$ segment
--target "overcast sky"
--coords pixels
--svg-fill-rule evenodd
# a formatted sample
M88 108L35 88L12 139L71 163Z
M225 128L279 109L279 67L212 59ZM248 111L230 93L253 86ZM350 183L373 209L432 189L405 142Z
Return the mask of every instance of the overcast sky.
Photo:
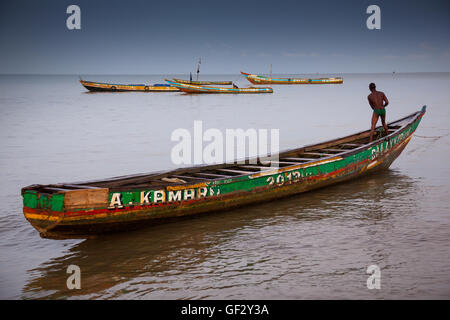
M237 73L241 70L256 73L268 73L272 63L274 73L325 73L450 71L450 0L407 1L324 0L318 1L246 1L177 1L146 0L112 1L49 0L29 1L0 1L0 73L67 74L153 74L186 73L194 71L198 58L202 57L202 74ZM366 8L375 3L381 8L381 30L368 30L366 26ZM66 26L67 8L71 3L81 7L81 30L68 30Z

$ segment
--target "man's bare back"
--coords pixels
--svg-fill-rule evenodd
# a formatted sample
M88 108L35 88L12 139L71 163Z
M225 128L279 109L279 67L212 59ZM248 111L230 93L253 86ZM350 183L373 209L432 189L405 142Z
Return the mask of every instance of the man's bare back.
M383 92L374 90L371 94L368 95L368 99L369 103L373 110L374 109L381 109L387 106L388 104L389 103L387 98Z
M386 113L385 108L389 103L388 99L384 93L376 90L376 87L374 83L372 83L368 86L371 92L368 97L369 104L374 111L372 116L371 127L370 137L369 142L372 142L374 131L379 117L381 117L381 121L383 126L385 130L386 135L388 135L388 129L386 124L385 117Z

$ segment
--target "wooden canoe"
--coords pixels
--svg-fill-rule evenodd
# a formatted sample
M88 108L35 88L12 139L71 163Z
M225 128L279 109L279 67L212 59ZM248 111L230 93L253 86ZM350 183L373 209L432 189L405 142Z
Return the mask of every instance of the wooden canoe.
M189 84L198 85L232 85L232 81L200 81L188 80L173 78L173 81L179 83Z
M203 86L180 83L171 80L165 79L170 85L177 88L183 92L190 93L201 93L218 94L216 93L225 94L246 94L267 93L273 93L273 89L269 87L259 87L237 88L221 87Z
M90 91L97 92L101 91L105 92L123 92L132 91L153 92L176 92L180 91L179 89L166 84L144 85L146 84L115 84L96 82L80 80L80 82L84 87Z
M387 169L400 154L412 137L426 110L425 105L421 110L389 124L389 134L383 137L380 126L376 132L376 140L369 144L369 130L321 143L281 152L277 161L264 159L246 159L241 165L237 163L199 166L155 173L117 177L103 180L74 183L63 183L48 185L31 185L22 189L23 201L23 211L26 218L40 233L42 237L53 238L83 238L106 232L125 230L182 216L229 209L276 199L301 193L358 177L380 170Z
M309 78L272 78L253 74L245 73L241 71L241 74L250 82L254 84L287 84L285 85L294 84L343 84L343 78L339 77L327 78L315 78L317 79Z

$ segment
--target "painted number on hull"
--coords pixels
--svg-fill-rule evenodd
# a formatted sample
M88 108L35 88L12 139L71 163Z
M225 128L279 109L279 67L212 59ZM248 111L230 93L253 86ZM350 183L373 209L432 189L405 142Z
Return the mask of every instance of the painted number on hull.
M295 172L290 172L286 174L286 177L288 181L298 182L300 179L301 175L299 171L293 171Z
M272 176L268 177L266 181L269 185L274 185L276 182L276 185L281 186L286 182L295 182L295 183L299 181L302 175L299 171L292 171L294 172L289 172L285 174L285 176L282 174L276 176L276 178Z

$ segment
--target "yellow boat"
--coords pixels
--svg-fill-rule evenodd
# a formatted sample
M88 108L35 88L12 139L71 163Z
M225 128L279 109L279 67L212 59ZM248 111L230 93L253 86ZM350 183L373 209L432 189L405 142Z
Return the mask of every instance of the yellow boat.
M176 92L180 91L179 89L170 85L166 84L156 84L152 85L138 84L113 84L80 80L80 82L84 87L90 91L97 92L101 91L114 92L138 91L149 92Z
M232 88L221 87L205 86L194 85L188 84L178 83L171 80L165 79L170 85L178 88L182 91L186 93L203 93L216 94L218 93L223 94L227 93L228 94L245 94L268 93L273 93L273 89L270 87L258 87L238 88L233 86Z
M197 85L232 85L232 81L203 81L187 80L175 78L173 78L173 81L179 83Z
M279 84L283 85L300 84L343 84L343 78L339 77L325 78L315 78L317 79L309 78L275 78L267 77L260 75L246 73L241 71L241 73L247 80L253 84Z

